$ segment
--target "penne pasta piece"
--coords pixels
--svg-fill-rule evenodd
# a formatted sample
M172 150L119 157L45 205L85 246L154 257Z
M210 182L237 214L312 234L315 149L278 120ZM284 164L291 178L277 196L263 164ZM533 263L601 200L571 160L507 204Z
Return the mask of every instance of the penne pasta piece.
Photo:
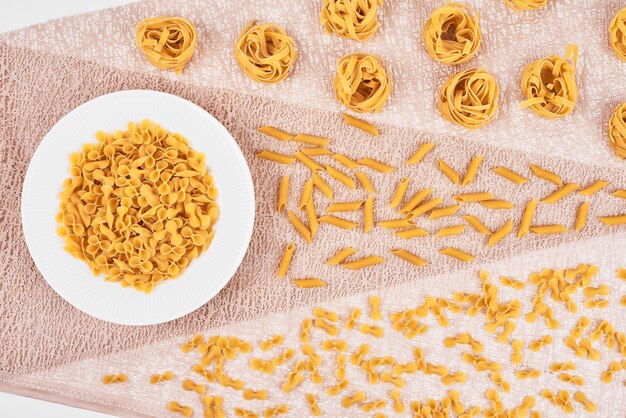
M289 140L293 138L293 135L280 130L274 127L270 126L262 126L264 127L257 128L257 131L272 137L279 140L284 141Z
M310 201L312 197L313 184L313 180L311 177L304 185L299 204L299 207L302 211Z
M378 224L380 227L388 229L395 229L411 227L415 225L412 221L402 218L403 219L398 219L382 221L379 221Z
M487 200L494 200L495 196L488 192L478 192L474 193L460 194L452 197L459 202L464 203L475 202L479 202Z
M333 256L327 260L325 264L330 265L336 265L341 263L346 259L357 252L358 251L354 248L350 247L347 247L342 249Z
M304 155L311 156L323 156L332 155L333 153L328 149L324 147L300 147L300 153L301 151Z
M378 256L369 256L350 262L342 263L341 266L347 268L351 270L355 270L360 269L367 267L384 262L385 260Z
M529 181L529 179L522 176L504 167L498 167L491 170L494 171L493 172L516 184L523 184Z
M290 156L270 151L266 150L263 150L257 153L257 158L258 157L279 163L288 165L293 163L296 160L295 157Z
M504 200L487 200L483 201L478 202L484 206L488 208L497 210L502 209L510 209L514 208L514 204L512 202Z
M329 165L326 165L326 170L329 175L336 180L342 183L352 189L356 187L353 179L341 171Z
M626 214L622 214L624 215L611 216L603 217L598 217L598 220L607 225L612 226L626 224Z
M432 191L429 189L424 189L419 191L400 209L400 213L406 214L410 212L421 203L424 199L430 195Z
M422 228L418 227L413 228L400 231L397 231L395 234L399 237L405 239L409 239L417 237L425 237L429 235L427 231Z
M621 189L616 191L611 194L612 196L624 199L626 199L626 189Z
M369 158L363 158L356 161L360 164L364 166L372 169L379 172L384 173L389 173L395 170L396 168L388 165L376 160Z
M394 208L398 206L403 200L407 190L409 183L410 179L407 177L400 180L397 185L393 196L389 204L389 208Z
M464 262L469 262L474 260L475 256L457 249L451 247L447 247L439 251L441 254L449 256L457 259Z
M323 167L321 166L316 162L308 156L299 151L295 153L294 154L295 158L300 162L306 166L312 171L314 172L323 170Z
M283 278L286 276L296 248L294 243L289 243L285 248L279 264L277 275L278 278Z
M368 233L375 225L374 212L374 196L370 195L366 200L364 206L364 233Z
M530 168L535 176L553 183L559 186L563 186L563 182L561 178L557 174L553 173L535 165L530 164Z
M517 236L519 238L525 236L529 231L530 226L532 222L538 201L533 199L527 204L522 215Z
M460 207L460 203L455 205L449 206L437 209L432 210L428 218L429 220L433 220L441 218L455 215Z
M323 287L327 286L326 282L316 278L307 278L303 279L292 279L292 282L296 285L301 288L306 288Z
M438 165L441 172L453 182L453 183L458 185L460 182L460 178L459 174L446 163L441 159L438 160Z
M326 210L326 212L347 212L356 211L360 209L364 202L362 201L355 201L351 202L336 202L332 204Z
M320 147L326 146L330 141L330 139L313 135L301 133L292 137L291 140L294 141L303 143Z
M492 234L489 236L487 246L491 247L500 241L508 235L512 230L513 224L513 220L508 220L503 226Z
M441 203L442 199L443 198L437 197L421 204L415 208L410 212L406 215L407 219L412 219L428 212L433 209Z
M311 199L306 206L306 211L309 222L309 229L311 233L311 238L313 238L318 228L318 220L314 205L314 203L313 199Z
M340 228L349 230L359 225L357 223L342 218L336 217L332 215L326 215L319 218L318 221L321 222L336 226Z
M576 231L580 231L586 225L589 206L589 202L583 202L578 208L576 217L574 230Z
M289 182L290 178L289 175L284 175L281 179L278 190L277 205L277 212L281 212L286 209L287 201L288 203L289 187Z
M476 216L470 215L465 215L461 217L468 222L478 233L490 235L492 233Z
M376 191L373 185L367 176L367 175L361 172L357 171L354 172L354 173L358 180L361 185L361 187L369 193L376 193Z
M538 235L545 235L550 234L565 233L569 230L563 225L557 224L551 224L547 225L532 226L528 229Z
M428 264L428 261L427 261L408 251L403 249L391 249L391 253L404 260L414 265L419 267Z
M542 198L542 202L552 204L557 202L561 200L581 187L577 184L570 183L565 185L548 196L543 199Z
M456 236L460 235L464 230L466 225L461 224L463 225L460 225L445 227L439 230L435 235L435 236L439 237Z
M612 183L608 181L597 181L593 183L582 189L578 191L578 194L584 196L591 196L610 185Z
M362 130L376 137L379 136L379 132L377 128L373 125L365 121L352 116L341 111L343 117L348 124L352 126Z
M302 222L292 211L288 211L288 218L290 222L294 227L301 235L305 240L308 244L312 242L312 238L310 230L305 226Z
M469 165L465 175L461 183L461 186L465 186L470 184L475 178L477 174L479 168L483 160L483 155L478 155L472 159Z
M414 165L420 163L427 154L435 147L435 143L423 143L406 162L407 165Z
M346 156L342 154L335 154L330 158L332 158L348 169L352 169L359 168L360 164Z
M318 175L318 174L314 173L312 175L313 179L313 183L328 199L332 201L333 199L333 192L329 185Z

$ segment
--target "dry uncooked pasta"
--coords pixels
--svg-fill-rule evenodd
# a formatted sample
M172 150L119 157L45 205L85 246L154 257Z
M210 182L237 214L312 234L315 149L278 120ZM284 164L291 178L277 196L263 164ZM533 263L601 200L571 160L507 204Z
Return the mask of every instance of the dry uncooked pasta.
M145 19L137 24L135 31L137 47L145 54L149 62L159 68L175 70L177 74L181 72L188 61L192 58L196 45L196 31L195 27L191 22L184 18L172 16L164 16Z
M491 121L495 118L498 107L499 88L494 76L482 69L469 69L458 73L450 77L442 86L439 94L438 105L439 110L445 120L452 122L471 130L478 129Z
M616 109L608 124L608 136L610 146L620 160L626 159L626 102L619 105ZM626 14L626 7L623 12Z
M345 38L361 41L365 41L374 35L380 25L377 14L377 8L383 5L383 0L324 0L320 17L320 22L328 34L335 34Z
M536 10L546 6L547 4L547 0L504 0L505 4L510 8L516 11L525 11Z
M478 14L468 6L456 3L448 3L433 12L424 26L422 34L423 40L429 55L436 60L448 64L461 64L467 62L479 51L482 38Z
M366 121L357 118L342 112L341 114L346 122L350 125L366 132L373 136L379 136L379 132L377 128L372 124Z
M575 78L578 49L575 45L568 45L565 59L557 55L540 59L527 65L523 72L521 82L521 89L526 99L521 103L521 107L528 107L538 115L550 118L557 118L565 116L572 112L578 99L578 89Z
M279 264L278 272L277 273L277 277L281 278L285 277L287 273L293 257L296 248L294 243L289 243L285 248Z
M611 22L609 27L610 45L612 49L621 60L626 61L626 6L617 13Z
M335 96L341 104L358 113L371 112L377 113L382 110L391 92L391 79L382 65L379 58L375 56L361 53L347 55L340 59L337 65L337 73L333 81Z
M177 277L185 270L191 261L208 248L215 233L214 226L220 213L216 201L218 193L212 176L206 167L204 155L193 150L186 139L179 134L168 132L157 124L144 120L138 125L129 122L127 130L109 134L97 132L97 144L84 144L82 151L70 156L70 177L64 182L57 222L61 224L57 232L64 237L66 251L85 262L95 274L105 273L105 280L147 292L164 280Z
M273 23L268 23L255 25L255 21L251 21L243 30L235 45L234 52L236 60L243 71L252 79L259 82L270 84L280 82L286 78L297 57L293 39L287 35L281 27Z

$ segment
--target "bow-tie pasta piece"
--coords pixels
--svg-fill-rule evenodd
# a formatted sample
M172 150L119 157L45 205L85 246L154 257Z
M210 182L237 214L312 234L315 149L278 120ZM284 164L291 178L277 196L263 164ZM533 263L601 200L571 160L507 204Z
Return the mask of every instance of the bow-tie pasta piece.
M423 29L422 36L428 53L432 58L440 62L452 65L466 63L479 51L482 38L479 22L479 16L473 9L468 6L456 3L449 3L433 11Z
M234 51L235 57L241 69L252 79L258 82L270 84L280 82L287 77L296 60L297 56L293 39L287 35L281 27L273 23L268 23L255 25L255 21L251 21L243 30L235 45Z
M137 46L146 56L149 62L159 68L175 70L177 74L183 70L188 61L192 58L196 45L196 31L195 27L191 22L184 18L178 17L163 16L145 19L137 24L135 32Z
M544 7L548 4L547 0L504 0L505 4L510 8L516 11L525 11L536 10Z
M374 35L380 25L377 14L378 8L382 6L384 0L324 0L324 2L320 16L320 22L328 34L333 34L346 38L361 41L365 41Z
M609 27L610 45L612 49L621 60L626 61L626 6L617 13L611 22Z
M438 101L438 108L444 119L471 130L477 129L492 121L495 117L498 109L499 88L494 76L482 69L469 69L458 73L449 78L441 88Z
M610 146L618 157L622 160L626 158L626 101L617 107L609 122L608 129L608 135Z
M361 53L347 55L340 59L337 65L337 73L333 81L335 96L341 104L354 111L360 113L370 112L377 113L382 110L391 92L391 79L378 57Z

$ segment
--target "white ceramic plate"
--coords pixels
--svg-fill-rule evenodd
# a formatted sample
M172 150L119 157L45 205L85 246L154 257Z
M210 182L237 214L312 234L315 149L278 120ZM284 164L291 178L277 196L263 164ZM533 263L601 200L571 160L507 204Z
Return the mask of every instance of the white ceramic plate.
M35 153L28 168L23 187L21 207L23 229L27 244L35 264L49 285L71 304L85 313L106 321L129 325L149 325L173 320L194 311L216 295L228 282L242 261L251 237L254 219L254 190L250 172L242 152L228 131L211 115L195 104L176 96L160 92L144 90L128 90L100 96L74 109L57 123L44 138ZM176 280L168 280L156 287L152 293L147 294L104 281L104 276L94 277L85 263L64 252L62 239L56 233L57 225L55 221L63 182L69 175L69 155L80 150L84 142L96 142L95 133L100 130L107 132L126 129L128 121L138 122L146 118L171 131L180 133L187 138L194 149L205 154L207 165L213 174L219 193L220 217L216 225L216 234L208 250L190 264L187 270Z

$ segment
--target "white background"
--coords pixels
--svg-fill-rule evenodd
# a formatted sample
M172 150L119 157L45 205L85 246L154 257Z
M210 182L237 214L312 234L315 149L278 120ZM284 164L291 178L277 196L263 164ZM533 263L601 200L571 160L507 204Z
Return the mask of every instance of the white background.
M2 11L0 15L0 32L5 32L69 15L121 5L131 2L135 0L1 0ZM38 418L42 417L51 418L100 418L111 417L107 415L47 402L0 392L0 418Z

